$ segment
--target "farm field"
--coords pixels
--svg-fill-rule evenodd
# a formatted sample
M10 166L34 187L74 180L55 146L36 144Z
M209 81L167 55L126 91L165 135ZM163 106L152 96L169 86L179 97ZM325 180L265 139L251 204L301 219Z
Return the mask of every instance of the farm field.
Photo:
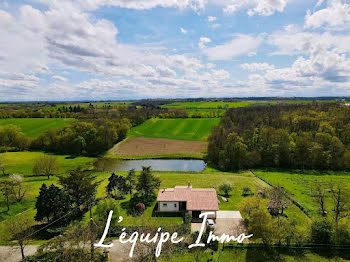
M48 130L54 128L61 128L68 125L75 120L71 118L11 118L9 119L0 119L0 126L4 126L12 124L18 126L24 134L25 135L29 137L37 137Z
M227 111L224 109L216 109L198 108L187 108L186 110L188 113L189 117L191 117L201 115L201 116L203 115L206 117L221 117Z
M155 138L135 137L130 137L125 140L119 143L109 150L108 155L117 156L123 158L132 158L145 157L149 158L162 157L174 157L178 156L185 157L185 156L199 158L203 157L205 152L207 148L207 142L195 141L176 140L172 139Z
M306 171L302 172L292 171L271 171L255 170L254 173L269 183L276 186L283 186L287 190L291 197L302 205L311 216L314 216L318 214L318 207L314 201L312 194L312 187L315 181L319 181L327 187L330 181L339 182L350 190L350 174L345 172L340 172L332 171L328 172L316 171ZM326 208L328 212L332 212L331 209L332 202L331 197L329 192L327 192L326 199Z
M91 102L91 103L94 107L101 108L105 106L126 106L132 103L131 101L112 101L110 102ZM78 106L83 107L88 107L90 104L90 102L85 102L87 103L81 102L79 103L67 103L57 104L56 107L63 107L63 106L67 107L72 106L72 107L80 105Z
M197 141L206 141L211 131L212 127L218 124L220 119L215 118L204 118L200 119L151 119L136 127L131 129L129 136L134 137L141 137L162 138L182 140Z
M164 105L161 107L168 108L212 108L217 109L230 108L243 107L251 105L255 103L255 102L246 101L234 102L209 102L205 101L203 102L177 102Z

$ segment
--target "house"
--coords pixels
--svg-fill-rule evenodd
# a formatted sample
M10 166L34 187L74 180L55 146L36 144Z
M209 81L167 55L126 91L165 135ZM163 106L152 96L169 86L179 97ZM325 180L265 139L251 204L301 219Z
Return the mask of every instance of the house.
M161 189L158 194L157 200L158 204L157 212L169 212L190 213L193 219L198 219L200 214L204 212L214 212L215 215L207 217L216 218L216 211L219 211L217 194L215 189L211 188L206 189L194 188L193 189L189 182L188 186L177 186L174 188Z

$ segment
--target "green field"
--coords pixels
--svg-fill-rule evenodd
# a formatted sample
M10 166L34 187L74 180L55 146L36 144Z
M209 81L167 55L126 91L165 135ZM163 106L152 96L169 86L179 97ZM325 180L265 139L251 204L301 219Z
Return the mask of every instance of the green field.
M310 216L314 216L318 214L318 207L314 201L312 194L312 186L316 180L324 184L327 190L328 188L328 182L332 181L335 182L339 182L350 190L350 174L345 172L339 172L333 171L329 172L307 171L302 172L292 171L268 171L258 170L253 172L269 183L276 186L283 186L287 191L291 197L303 206ZM333 212L331 209L332 203L331 196L330 196L329 191L326 196L326 208L329 213Z
M175 262L179 261L186 262L198 261L202 262L206 261L239 262L257 262L270 261L297 262L295 261L304 262L336 262L349 261L348 250L334 250L334 251L327 249L323 250L319 249L312 250L308 249L289 249L277 248L273 249L265 248L227 248L214 252L211 250L206 250L201 252L188 250L171 256L162 255L159 261L164 262Z
M70 123L75 120L71 118L12 118L8 119L0 119L0 126L4 126L12 124L18 126L25 135L29 137L37 137L48 130L54 128L61 128L70 124Z
M60 108L64 106L66 107L70 107L79 106L85 108L89 106L91 104L95 107L100 108L108 106L116 107L121 106L127 106L131 104L133 102L129 101L112 101L110 102L91 102L82 103L84 102L78 103L69 103L57 104L56 107Z
M41 152L8 152L6 153L1 153L0 158L4 161L5 165L5 172L8 174L20 174L24 176L31 176L35 160L41 156L45 154ZM59 173L64 173L78 166L87 167L94 161L94 158L85 157L81 157L71 158L68 156L62 155L58 155L58 160L60 167L61 167Z
M148 120L142 124L130 130L129 136L143 137L160 138L176 139L180 140L201 141L206 141L211 131L212 127L218 124L220 120L216 118L202 119L152 119Z
M238 102L209 102L206 101L202 102L178 102L167 104L161 107L168 108L202 108L221 109L230 108L243 107L248 106L255 103L255 102L244 101Z
M19 203L12 202L10 211L8 213L2 194L0 197L0 221L7 219L23 211L33 208L40 188L43 182L49 185L57 183L57 177L53 176L49 180L45 177L33 177L32 172L34 162L38 157L44 154L39 152L10 152L0 154L0 158L4 160L5 166L5 174L19 174L24 176L24 183L27 188L27 194L24 200ZM59 173L63 174L70 170L80 166L87 168L89 168L94 158L80 157L72 159L67 156L57 156L59 159L60 168ZM8 178L6 176L5 178L1 173L0 177L0 181Z

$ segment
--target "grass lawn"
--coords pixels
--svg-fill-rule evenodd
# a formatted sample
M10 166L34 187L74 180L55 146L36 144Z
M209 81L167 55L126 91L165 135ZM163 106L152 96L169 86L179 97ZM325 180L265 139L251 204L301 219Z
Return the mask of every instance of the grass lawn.
M10 152L0 154L0 157L5 160L6 165L5 170L7 174L19 174L24 175L24 184L27 189L26 197L21 202L17 203L13 201L11 203L10 211L8 211L4 202L4 197L0 194L0 221L7 219L17 214L32 208L34 208L35 202L40 188L43 183L49 185L57 183L58 179L57 177L53 176L48 181L47 177L38 177L32 176L33 163L38 156L45 154L40 152ZM80 166L87 168L89 167L94 158L80 157L72 159L66 159L67 156L58 156L61 168L59 173L63 174L70 170ZM7 179L7 177L3 177L1 173L0 177L0 181Z
M228 198L227 196L228 202L225 202L219 197L220 202L219 207L220 210L240 210L240 204L246 197L242 196L242 187L247 186L251 188L252 192L255 193L259 190L269 186L268 185L248 171L241 173L228 173L222 172L209 168L208 168L202 172L198 173L168 172L153 172L155 176L159 177L161 181L161 188L171 188L177 186L186 186L189 181L194 188L216 188L218 193L223 194L218 189L219 186L223 183L230 183L233 189ZM151 217L152 211L156 203L154 203L151 207L147 208L144 214L139 217L134 217L126 215L126 210L121 209L120 215L123 216L124 220L121 224L127 226L138 226L142 225L147 226L158 226L156 225L167 226L178 225L182 223L182 219L174 217ZM305 224L310 220L300 209L293 205L284 212L288 217L296 222L300 225ZM105 188L108 182L109 173L104 172L97 175L98 179L103 180L99 188L97 197L102 198L106 197ZM129 201L128 195L125 200L121 200L121 203ZM126 175L126 172L118 172L118 174Z
M151 119L138 126L131 129L129 136L143 137L160 138L164 138L181 140L200 141L206 141L210 133L213 126L219 124L220 119L216 118L204 118L200 119Z
M6 153L1 153L0 158L4 160L5 164L5 172L8 174L20 174L26 176L31 176L35 160L41 156L45 154L41 152L8 152ZM79 166L88 167L94 160L94 158L84 157L69 158L69 156L63 155L57 155L59 163L61 167L59 173L64 173Z
M349 255L347 254L347 250L339 251L322 250L292 249L280 249L250 248L243 249L241 248L225 248L224 250L220 250L212 254L210 250L190 252L189 250L185 250L174 255L168 256L161 256L159 261L164 262L174 262L178 261L187 262L197 261L201 262L212 261L220 261L229 262L233 261L238 262L247 262L279 261L288 262L303 261L322 262L326 261L331 262L337 262L348 261Z
M8 119L0 119L0 126L3 126L11 124L18 126L25 135L29 137L37 137L48 130L54 128L61 128L70 124L70 123L75 120L71 118L12 118Z
M319 214L318 206L316 204L312 195L312 186L316 180L322 183L326 186L326 189L328 189L328 182L331 181L335 182L339 182L350 190L350 173L333 171L329 172L315 171L306 171L302 172L296 171L271 171L257 170L253 172L263 179L271 184L278 186L283 186L288 192L291 197L302 205L311 216ZM328 212L331 212L332 202L329 192L327 192L326 199L326 208Z

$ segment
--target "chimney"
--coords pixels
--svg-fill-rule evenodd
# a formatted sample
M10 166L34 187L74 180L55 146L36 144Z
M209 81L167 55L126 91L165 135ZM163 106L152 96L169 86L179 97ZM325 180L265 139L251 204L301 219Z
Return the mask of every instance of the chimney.
M165 186L163 189L163 194L165 191Z
M188 183L188 188L191 188L191 184L189 180Z

